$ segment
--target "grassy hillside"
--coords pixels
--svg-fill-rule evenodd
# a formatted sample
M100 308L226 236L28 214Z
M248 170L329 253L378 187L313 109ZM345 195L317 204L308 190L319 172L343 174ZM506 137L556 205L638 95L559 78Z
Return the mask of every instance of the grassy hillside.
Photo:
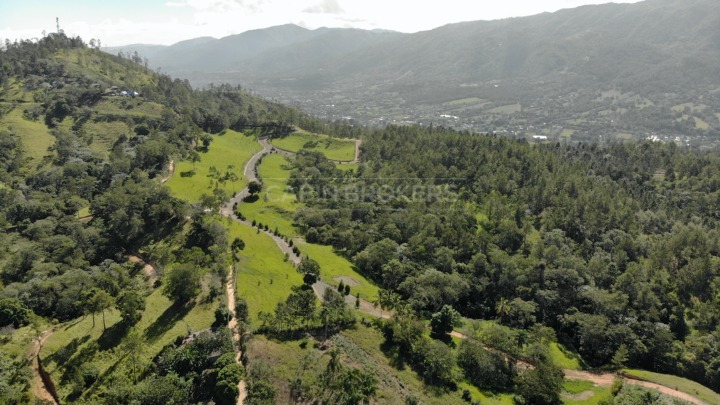
M51 155L48 149L54 144L55 140L46 125L40 122L27 119L23 116L23 112L20 107L16 107L8 113L0 117L0 125L9 131L17 135L22 141L24 147L35 165L39 163L45 156Z
M76 373L81 370L97 375L97 382L87 390L89 394L121 375L126 375L132 367L121 347L122 338L130 331L119 323L120 317L117 311L111 310L105 314L107 330L103 330L102 314L95 315L95 327L91 315L64 325L46 340L41 353L41 359L55 382L59 382L59 392L62 399L72 401ZM214 319L213 313L218 304L219 299L206 301L188 306L173 305L162 293L160 289L156 289L147 297L146 308L140 321L134 328L142 335L144 342L144 362L133 365L142 371L150 366L150 360L156 356L163 347L188 334L209 328Z
M298 231L293 225L293 217L298 207L303 205L296 200L295 195L287 191L287 184L290 174L290 163L285 155L279 154L270 154L263 157L258 169L258 173L263 183L263 188L258 199L255 201L244 203L240 206L240 212L247 218L268 225L271 230L277 229L280 234L291 237L299 236Z
M681 377L653 372L644 370L630 369L623 370L625 375L632 377L666 386L691 395L700 399L710 404L715 404L720 403L720 394L719 394L704 386L693 381Z
M355 145L353 140L349 140L329 137L325 135L312 133L304 131L300 131L281 138L272 139L271 141L277 148L293 152L296 152L302 149L306 149L323 153L328 159L338 161L352 161L355 156Z
M248 302L251 320L256 321L259 311L272 312L278 302L285 300L293 286L302 285L302 277L285 257L271 238L265 234L245 225L234 222L227 222L230 238L240 237L245 243L246 247L240 254L240 262L236 265L237 275L235 282L237 294Z
M166 183L175 195L192 203L198 202L203 194L212 195L215 184L229 196L245 187L247 180L243 175L245 164L252 155L262 148L254 138L228 129L224 135L213 135L211 146L207 151L199 151L200 160L196 163L186 160L177 162L175 168L175 175ZM234 173L237 177L238 181L222 181L218 183L218 179L208 177L213 167L223 176L227 173Z

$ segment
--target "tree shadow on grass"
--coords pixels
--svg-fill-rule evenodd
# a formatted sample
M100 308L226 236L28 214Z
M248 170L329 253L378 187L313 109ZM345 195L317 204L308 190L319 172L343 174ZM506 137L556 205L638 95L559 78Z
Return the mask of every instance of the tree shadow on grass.
M43 360L46 362L55 362L59 366L64 364L68 362L77 351L79 347L90 339L90 335L86 335L81 338L75 338L71 340L68 344L60 348L53 353L48 356Z
M129 326L126 322L120 321L103 331L102 335L98 339L98 343L100 350L109 350L117 346L129 331Z
M259 195L257 194L253 194L248 196L243 199L243 202L248 203L253 203L259 200Z
M398 347L386 341L380 345L380 349L383 353L389 360L390 365L396 369L401 371L406 369L407 364L408 360L404 355L400 353Z
M180 176L184 178L188 177L192 177L197 173L193 170L187 170L189 171L184 171L180 172Z
M86 392L86 396L90 397L89 396L95 392L96 392L99 387L104 387L108 381L110 377L114 372L126 356L122 356L120 359L113 363L110 367L100 374L93 384L90 386Z
M186 316L195 305L194 301L189 303L175 303L164 311L162 315L155 320L145 331L145 337L150 341L154 341L168 331L173 328L175 324Z

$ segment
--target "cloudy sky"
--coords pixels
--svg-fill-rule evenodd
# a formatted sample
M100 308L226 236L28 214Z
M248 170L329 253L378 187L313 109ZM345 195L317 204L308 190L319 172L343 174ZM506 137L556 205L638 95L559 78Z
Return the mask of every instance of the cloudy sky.
M92 38L99 38L105 46L124 45L134 43L157 44L171 44L181 40L204 36L221 37L255 29L290 23L313 29L324 26L333 27L353 27L367 29L381 28L405 32L413 32L431 29L449 23L474 20L486 20L529 15L584 5L610 2L601 0L337 0L88 0L0 0L0 39L24 39L40 37L43 31L52 32L56 29L55 17L60 18L61 28L70 35L78 35L87 41ZM614 2L635 2L639 0L615 0Z

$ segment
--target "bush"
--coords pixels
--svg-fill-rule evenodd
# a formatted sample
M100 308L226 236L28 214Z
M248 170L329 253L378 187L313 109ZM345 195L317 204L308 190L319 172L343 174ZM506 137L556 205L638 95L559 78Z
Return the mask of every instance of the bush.
M218 326L226 326L232 318L232 314L229 310L225 305L220 305L215 311L214 316L215 314L215 321L213 325L217 327Z

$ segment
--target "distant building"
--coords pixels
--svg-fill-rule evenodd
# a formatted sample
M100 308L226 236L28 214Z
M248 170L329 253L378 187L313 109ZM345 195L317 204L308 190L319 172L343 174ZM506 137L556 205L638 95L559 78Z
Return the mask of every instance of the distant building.
M548 139L548 137L543 135L533 135L533 140L536 141L540 142L541 141L547 141Z

